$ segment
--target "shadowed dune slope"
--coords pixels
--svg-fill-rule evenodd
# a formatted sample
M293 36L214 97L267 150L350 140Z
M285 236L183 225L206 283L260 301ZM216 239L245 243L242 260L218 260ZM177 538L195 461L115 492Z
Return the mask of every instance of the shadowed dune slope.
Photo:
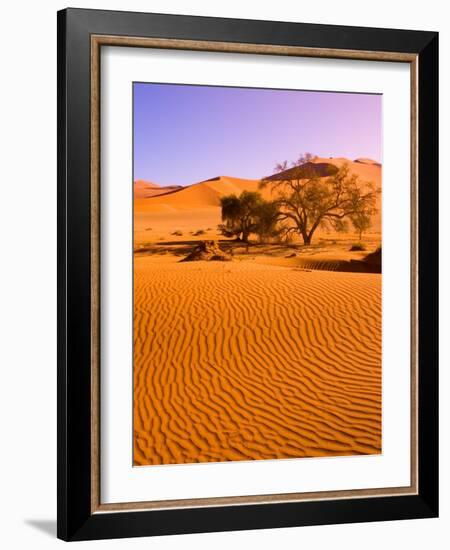
M139 465L370 454L381 453L381 279L380 275L315 272L243 262L217 263L208 262L178 263L147 257L135 257L134 352L134 464Z
M355 163L370 164L378 166L381 166L381 163L378 162L368 158L358 158L354 160Z
M337 167L333 164L328 162L323 162L315 161L313 162L307 162L299 166L295 166L265 178L268 181L279 181L286 180L305 179L316 176L320 178L334 175L337 171Z

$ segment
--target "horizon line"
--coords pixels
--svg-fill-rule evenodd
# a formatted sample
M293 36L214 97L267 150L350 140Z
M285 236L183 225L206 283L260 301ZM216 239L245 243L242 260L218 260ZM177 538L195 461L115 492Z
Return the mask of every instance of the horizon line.
M132 179L133 183L142 182L155 185L161 188L174 187L180 187L185 188L223 178L231 178L243 180L260 181L267 177L271 177L279 172L275 172L268 176L264 176L260 178L252 178L235 176L222 174L204 179L194 181L194 182L186 184L173 183L161 185L162 184L157 183L151 178L148 179L139 177ZM373 158L365 157L357 157L356 159L352 160L345 157L316 157L325 160L346 160L353 163L371 165L377 165L382 166L382 162ZM373 161L370 163L357 162L361 159ZM288 167L292 169L292 166Z

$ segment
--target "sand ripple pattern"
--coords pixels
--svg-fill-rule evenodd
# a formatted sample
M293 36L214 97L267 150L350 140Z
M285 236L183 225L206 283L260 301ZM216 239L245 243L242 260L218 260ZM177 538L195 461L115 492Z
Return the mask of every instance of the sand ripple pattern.
M381 276L369 274L309 272L286 268L242 263L162 263L154 258L135 258L134 365L134 464L139 465L371 454L381 453Z

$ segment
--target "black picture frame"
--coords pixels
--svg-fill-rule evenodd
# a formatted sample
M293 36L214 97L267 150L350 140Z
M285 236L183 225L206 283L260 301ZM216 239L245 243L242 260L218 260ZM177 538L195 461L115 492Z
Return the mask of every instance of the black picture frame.
M282 527L437 517L438 513L438 33L431 32L185 16L77 9L58 11L58 376L58 537L64 540L80 540ZM107 35L336 49L346 51L402 52L418 55L418 93L417 114L418 136L418 362L418 491L415 495L224 506L92 513L91 502L92 473L91 466L91 277L90 114L91 35Z

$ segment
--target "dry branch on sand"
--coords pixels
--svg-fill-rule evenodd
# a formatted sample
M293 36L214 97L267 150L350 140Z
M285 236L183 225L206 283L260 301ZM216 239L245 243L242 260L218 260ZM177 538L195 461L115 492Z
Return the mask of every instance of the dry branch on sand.
M212 240L210 241L201 241L189 255L180 261L182 262L197 261L229 261L233 258L231 255L221 250L216 241Z

